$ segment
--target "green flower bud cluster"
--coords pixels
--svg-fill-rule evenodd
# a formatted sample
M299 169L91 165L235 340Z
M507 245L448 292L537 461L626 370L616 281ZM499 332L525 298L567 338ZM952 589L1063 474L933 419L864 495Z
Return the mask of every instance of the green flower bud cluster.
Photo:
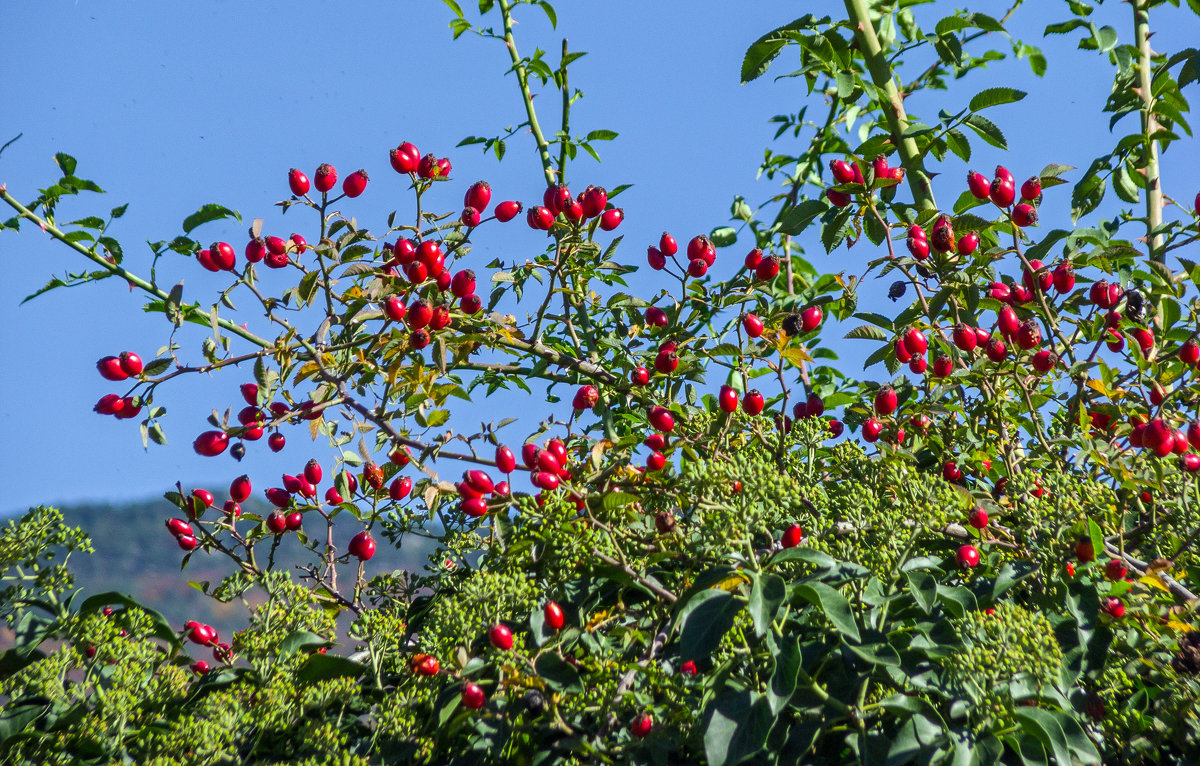
M422 625L419 639L423 650L441 658L452 657L456 647L468 644L485 633L490 626L501 620L524 621L539 602L540 594L536 584L521 571L503 572L481 569L455 580L455 585L446 588L439 593Z
M335 634L335 616L318 597L318 593L292 581L289 573L276 570L266 574L259 582L266 594L266 601L255 608L250 615L249 629L234 635L233 651L250 659L275 659L283 640L295 631L304 630L328 638Z
M1058 684L1063 655L1050 622L1041 612L1031 611L1013 602L999 602L994 613L972 612L956 622L956 627L964 643L964 649L941 661L949 679L974 703L971 714L974 721L993 719L1009 726L1013 720L1013 712L1020 700L1033 699Z

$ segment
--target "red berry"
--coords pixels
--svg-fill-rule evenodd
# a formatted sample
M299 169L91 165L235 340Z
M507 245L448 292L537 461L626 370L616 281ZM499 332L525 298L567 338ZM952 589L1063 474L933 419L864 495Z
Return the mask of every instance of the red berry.
M482 688L477 684L468 682L463 685L461 693L461 700L464 707L474 710L483 707L486 701L486 696Z
M646 367L636 367L631 373L631 381L634 385L641 386L648 385L650 380L650 374Z
M1016 195L1016 191L1013 183L998 177L992 181L990 189L989 196L992 202L998 206L1004 208L1010 206L1014 202Z
M292 194L299 196L303 196L307 194L310 188L310 183L308 178L303 172L295 168L289 169L288 180Z
M647 261L649 266L655 270L663 270L666 265L666 258L655 246L649 246L647 253Z
M553 630L559 630L565 625L565 616L561 607L555 601L549 601L545 606L543 612L545 625Z
M520 202L512 201L504 201L497 205L495 211L495 216L498 221L502 222L506 222L514 218L522 211L523 207Z
M1024 350L1030 350L1038 346L1042 341L1042 337L1040 329L1034 321L1030 320L1020 323L1016 336L1018 346Z
M425 676L436 676L440 670L440 663L436 658L426 654L417 654L412 659L410 666L414 673Z
M1114 597L1110 597L1102 601L1101 610L1109 616L1115 619L1121 619L1125 614L1126 609L1121 599Z
M490 202L492 194L490 185L485 181L480 181L476 182L469 187L464 197L464 206L473 208L477 211L482 212L487 208Z
M1179 354L1180 360L1188 364L1196 364L1200 359L1200 345L1195 340L1189 339L1180 347Z
M1113 558L1106 563L1105 570L1105 574L1108 579L1115 581L1123 580L1128 572L1127 568L1122 559L1117 558Z
M955 344L959 349L966 352L970 352L974 350L978 344L978 337L974 329L964 323L960 323L953 328L952 337Z
M953 372L954 366L953 360L948 355L941 355L934 361L933 365L934 375L938 377L947 377Z
M286 444L286 440L283 434L276 432L271 435L268 440L268 446L272 452L278 452L282 450Z
M562 213L567 202L571 200L571 195L568 188L565 185L559 184L547 188L543 195L543 205L549 209L556 215Z
M1035 176L1026 180L1021 187L1021 199L1030 202L1034 202L1041 196L1042 192L1041 181L1039 177Z
M297 531L302 528L303 514L298 511L286 515L286 526L289 531Z
M991 183L986 177L979 173L974 171L969 171L967 180L970 192L979 200L989 199Z
M773 255L762 260L755 268L755 277L761 281L768 281L774 278L779 274L781 266L781 257Z
M896 410L898 402L897 394L891 386L883 386L876 394L874 400L874 409L877 414L887 416Z
M793 548L799 545L803 538L803 532L801 526L794 524L787 528L784 532L781 538L781 544L783 548Z
M611 231L617 228L622 223L624 216L622 208L613 208L603 212L600 219L600 228L605 231Z
M664 256L670 256L675 255L678 251L678 244L671 234L664 232L660 238L658 249L662 252Z
M120 354L119 358L119 365L122 371L129 377L135 377L141 374L143 367L142 359L134 352L126 351Z
M502 650L510 650L513 645L513 635L510 629L502 623L498 623L490 628L489 633L489 639L493 646Z
M927 341L924 335L916 328L910 328L902 337L903 343L906 350L910 355L918 356L924 354L927 349Z
M667 408L660 406L655 406L648 412L648 418L651 425L659 432L668 433L674 429L675 423L673 414Z
M689 241L686 251L688 260L690 261L698 259L704 261L706 265L711 266L715 261L716 254L715 247L710 239L704 235L698 235Z
M166 525L171 534L176 536L189 535L193 535L194 531L190 524L182 519L173 519L166 520Z
M974 568L979 564L980 556L978 549L974 546L970 544L965 544L960 547L956 554L956 562L960 568Z
M1038 215L1036 209L1032 206L1026 203L1020 203L1015 206L1012 212L1012 219L1015 224L1020 227L1027 227L1036 224L1038 220Z
M631 723L629 729L632 735L637 738L642 739L649 735L653 727L653 720L651 716L647 714L642 714L636 718Z
M654 362L655 368L659 373L668 374L674 372L678 365L678 355L673 351L668 351L664 350L659 352L656 357Z
M368 531L359 531L349 542L348 547L349 554L363 561L371 559L375 552L376 544Z
M314 177L314 181L317 191L324 193L328 192L335 186L338 177L336 169L331 165L327 163L322 163L317 169Z
M1052 274L1052 279L1055 290L1061 294L1069 293L1075 287L1075 278L1073 268L1070 263L1064 262L1055 268Z
M997 363L1001 362L1006 358L1007 352L1007 348L1004 342L998 337L994 337L989 340L985 350L986 354L990 360Z
M709 268L707 263L701 259L696 259L689 261L687 269L689 275L696 279L704 276Z
M218 455L225 451L229 443L229 436L222 431L209 431L201 434L194 440L193 447L195 452L201 455L210 457Z
M980 240L979 235L975 232L968 232L958 239L957 246L957 253L961 255L971 255L977 250Z
M834 180L839 184L849 183L854 182L855 178L854 170L848 161L841 159L835 159L830 161L830 167Z
M552 228L554 221L554 213L546 207L540 206L536 206L529 209L527 213L527 222L530 227L536 230L548 231Z
M412 479L406 476L396 478L389 487L389 497L396 502L402 500L409 495L412 487Z
M647 470L652 471L660 471L666 466L666 457L660 452L654 451L647 459Z
M823 318L823 314L822 309L818 306L810 306L801 311L801 325L800 329L802 333L807 333L812 331L819 327Z
M97 362L97 368L102 377L111 381L122 381L128 378L129 374L125 372L118 357L114 356L105 356Z
M968 519L969 525L977 529L982 529L988 526L989 516L986 510L980 507L976 506L969 512Z
M1093 561L1095 557L1094 547L1091 540L1080 540L1075 546L1075 553L1077 560L1081 563L1085 563Z
M737 410L738 404L738 394L736 390L730 386L726 385L721 387L718 399L720 409L724 412L731 413Z
M877 441L883 430L883 424L875 418L870 418L862 424L861 432L864 440L870 443Z
M1053 351L1047 350L1041 350L1034 354L1032 361L1032 366L1037 372L1044 373L1048 372L1054 368L1058 361L1058 357Z
M607 192L603 187L589 186L579 197L579 201L583 210L584 217L589 218L595 218L603 213L607 204Z
M746 314L742 319L743 328L748 336L752 338L757 338L762 335L764 328L762 320L754 314Z
M506 474L510 474L516 469L516 461L513 452L507 446L501 446L496 449L495 461L500 472Z
M745 413L752 416L760 414L765 406L765 400L763 396L756 388L746 393L742 401L742 408Z

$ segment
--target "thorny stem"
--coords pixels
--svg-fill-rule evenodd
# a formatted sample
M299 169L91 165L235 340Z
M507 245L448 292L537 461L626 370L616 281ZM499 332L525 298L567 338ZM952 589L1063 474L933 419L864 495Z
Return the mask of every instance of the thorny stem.
M1135 0L1131 4L1134 14L1135 34L1138 57L1137 61L1138 93L1142 101L1141 114L1145 184L1146 225L1147 233L1146 241L1150 260L1162 262L1166 259L1162 246L1162 233L1152 233L1163 224L1163 195L1160 182L1159 153L1159 142L1154 136L1160 128L1158 121L1153 111L1154 102L1152 83L1152 51L1150 47L1149 9L1151 4L1148 0Z
M498 4L502 15L505 45L508 49L521 92L530 130L535 139L547 185L552 187L556 182L555 173L546 141L539 124L533 104L533 97L529 87L527 70L517 50L512 29L513 25L510 0L499 0Z

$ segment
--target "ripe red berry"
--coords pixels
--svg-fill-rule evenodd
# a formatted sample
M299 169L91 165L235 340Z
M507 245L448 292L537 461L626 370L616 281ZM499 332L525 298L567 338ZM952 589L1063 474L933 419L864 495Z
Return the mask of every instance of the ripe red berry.
M968 544L964 544L958 549L956 555L956 563L961 568L974 568L979 564L980 556L978 549L974 545Z
M559 630L565 625L565 615L560 605L553 601L548 601L543 610L544 621L546 626L553 630Z
M876 394L874 400L874 409L877 414L887 416L896 410L898 402L897 394L891 386L883 386Z
M830 161L830 168L834 179L836 183L841 184L854 182L855 178L854 170L848 161L841 159L835 159Z
M1016 191L1013 183L998 177L992 181L989 193L990 200L999 207L1006 208L1010 206L1014 202L1016 195Z
M1020 227L1027 227L1036 224L1038 220L1038 215L1036 209L1032 206L1026 203L1020 203L1013 208L1012 215L1012 219L1015 224Z
M934 375L938 377L948 377L953 371L954 367L954 363L951 357L943 354L936 359L933 364Z
M690 261L689 261L687 269L689 275L696 279L702 277L707 273L708 265L703 259L695 259Z
M355 198L359 196L364 192L368 182L368 175L365 170L361 169L351 174L344 179L342 188L345 195L350 198Z
M317 169L314 178L314 183L317 191L325 193L331 190L336 184L338 177L336 169L331 165L327 163L322 163Z
M764 328L762 320L754 314L746 314L742 319L743 328L748 336L752 338L757 338L762 335Z
M864 440L870 443L877 441L883 430L883 424L875 418L870 418L862 424L861 432Z
M600 228L605 231L611 231L617 228L622 222L624 218L623 209L619 208L615 208L604 211L600 218Z
M823 314L822 309L818 306L810 306L800 311L801 322L800 333L807 333L812 331L819 327L823 318Z
M1042 192L1041 181L1039 177L1035 176L1026 180L1021 187L1021 199L1030 202L1034 202L1041 196Z
M755 268L755 277L761 281L768 281L774 278L779 274L781 266L781 258L776 255L772 255L763 259Z
M643 367L636 367L631 373L631 381L634 385L641 386L645 386L649 384L650 378L650 374L647 368Z
M486 696L482 688L477 684L468 682L463 685L461 693L461 700L464 707L474 710L483 707L486 701Z
M793 548L799 545L803 538L803 531L800 525L794 523L784 531L780 541L783 548Z
M711 266L715 261L716 254L715 247L710 239L704 235L698 235L690 240L687 246L686 252L688 260L703 260L705 264Z
M1123 580L1128 572L1127 568L1122 559L1116 558L1112 558L1106 563L1105 570L1105 574L1108 579L1115 581Z
M910 234L906 241L906 246L913 258L920 260L924 260L928 258L930 253L930 248L928 240L923 237L915 237Z
M955 250L955 239L952 225L948 216L942 215L937 220L932 230L930 241L934 249L942 253L947 253Z
M986 354L990 360L997 363L1001 362L1006 358L1007 352L1007 348L1004 342L998 337L993 337L988 342L985 350Z
M924 356L912 356L909 362L909 367L912 372L916 374L924 374L928 366L928 362Z
M1094 547L1091 540L1082 540L1076 543L1074 550L1077 560L1081 563L1085 563L1093 561L1095 557Z
M414 673L424 676L436 676L440 670L440 662L434 657L427 654L417 654L411 659L410 667Z
M487 208L490 203L492 194L490 185L485 181L480 181L476 182L469 187L464 197L464 206L473 208L477 211L482 212Z
M362 561L368 560L372 558L376 549L376 543L368 532L364 530L359 532L349 541L348 548L348 553Z
M763 254L762 250L758 248L753 248L746 256L744 260L744 265L746 269L752 270L756 270L763 260Z
M287 530L287 520L285 515L277 510L271 512L266 519L266 525L269 531L274 534L281 534Z
M968 232L958 239L956 251L959 254L964 256L973 254L977 250L980 240L979 235L975 232Z
M201 455L210 457L218 455L225 451L229 443L229 436L222 431L209 431L201 434L194 440L193 447L195 452Z
M956 346L961 350L966 352L970 352L974 350L978 343L978 338L973 328L964 323L960 323L954 327L952 334L952 338Z
M128 378L129 374L125 372L121 364L121 360L116 356L106 356L97 361L97 368L102 377L111 381L122 381Z
M968 519L969 525L977 529L982 529L988 526L989 518L987 511L980 507L976 506L969 512Z
M308 178L303 172L295 168L289 169L288 180L292 194L299 196L303 196L307 194L310 188L310 183Z
M271 451L276 453L282 450L286 444L286 440L283 434L277 432L270 435L268 442L268 446Z
M983 175L975 171L969 171L967 179L969 189L973 196L981 200L988 199L990 192L991 182Z
M512 473L516 467L516 461L513 452L507 446L501 446L496 449L495 459L497 466L501 473L508 474Z
M633 720L629 727L631 734L637 738L642 739L649 735L653 727L653 720L651 716L647 714L642 714Z
M1068 262L1064 262L1055 268L1052 273L1052 279L1055 290L1061 294L1069 293L1075 287L1075 277L1072 265Z
M603 187L589 186L579 196L579 200L585 218L594 218L602 214L607 204L607 191Z
M554 221L554 212L545 207L541 206L536 206L529 209L526 216L528 225L533 229L538 230L547 231L552 228Z
M141 374L143 367L142 359L135 353L130 351L124 351L118 357L120 369L129 377L135 377Z
M658 248L664 256L670 256L675 255L678 251L678 245L675 239L671 234L664 232L660 238ZM689 246L689 254L690 252L690 244Z
M719 406L722 412L731 413L737 410L739 397L737 391L729 385L722 385L718 398Z
M905 332L902 338L905 348L909 354L916 356L925 354L927 347L927 340L921 331L914 327Z
M653 406L647 415L651 426L661 433L669 433L674 429L675 425L674 417L671 411L661 406Z
M506 222L514 218L522 211L523 207L520 202L512 201L504 201L497 205L495 211L495 216L498 221L502 222Z
M673 351L662 350L658 353L655 359L654 365L656 370L660 373L667 374L674 372L678 365L678 355Z
M1041 330L1033 320L1028 320L1020 324L1016 336L1018 346L1024 350L1030 350L1041 344L1042 340Z
M1101 611L1115 619L1121 619L1125 614L1126 608L1120 598L1114 597L1110 597L1102 600Z
M420 299L408 307L405 316L405 321L408 327L414 330L422 328L428 325L433 313L433 309L427 301Z
M266 240L262 237L256 237L249 240L244 250L244 255L247 261L251 263L256 263L262 261L267 254Z
M765 402L764 396L756 389L747 392L743 398L741 403L743 411L747 414L753 416L760 414L764 410Z
M1033 367L1037 372L1044 373L1048 372L1054 368L1058 361L1058 357L1052 350L1041 350L1034 354L1031 362Z
M656 472L662 470L666 464L666 457L662 452L655 451L648 457L646 467L648 471Z

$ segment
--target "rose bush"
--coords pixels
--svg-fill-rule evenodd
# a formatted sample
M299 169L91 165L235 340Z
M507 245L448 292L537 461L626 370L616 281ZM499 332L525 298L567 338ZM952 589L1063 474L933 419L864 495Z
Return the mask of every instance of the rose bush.
M1070 228L1037 219L1043 196L1065 192L1070 165L937 178L936 164L971 157L973 139L1006 149L1004 133L982 112L1025 96L1003 84L984 88L924 124L906 113L903 95L979 72L1003 51L968 52L1004 36L1006 19L959 11L924 28L906 5L847 0L845 19L803 17L766 34L746 52L744 81L787 59L828 109L824 123L778 117L795 142L768 151L762 171L782 189L758 208L735 198L731 224L704 234L664 233L640 259L621 246L620 191L566 176L571 159L610 133L571 134L567 65L518 54L509 1L479 3L483 28L450 2L454 35L472 31L506 43L548 189L541 200L511 200L485 182L455 178L451 148L399 144L378 168L290 170L283 210L307 216L302 232L271 231L256 219L244 243L200 240L203 225L240 216L215 203L186 218L180 237L153 243L149 268L132 269L111 232L124 209L60 225L55 210L65 196L99 189L62 153L60 178L27 204L0 190L15 214L3 228L45 231L96 267L74 281L125 278L169 324L169 340L155 356L112 348L97 368L120 386L96 404L98 414L139 420L143 440L163 444L170 379L217 372L210 431L190 436L195 453L215 458L289 449L305 434L330 449L277 481L232 467L228 493L178 486L166 527L183 554L227 556L230 575L205 593L229 602L255 588L267 597L233 637L196 622L177 627L117 592L77 601L71 574L53 557L88 546L52 509L36 508L0 536L5 611L18 643L0 657L0 745L8 762L547 762L1010 763L1191 762L1200 751L1195 600L1197 518L1197 265L1184 256L1200 236L1195 205L1165 206L1158 156L1188 130L1182 90L1200 75L1200 53L1154 54L1148 46L1150 2L1134 2L1133 45L1119 45L1080 2L1048 34L1083 30L1118 69L1109 111L1141 122L1074 180ZM385 171L410 181L415 217L394 213L375 231L359 226L353 203ZM438 544L425 572L373 571L373 552L420 536ZM497 226L525 227L533 255L479 263L471 247ZM510 390L528 395L515 414L471 428L454 408ZM873 344L864 381L835 365L832 332ZM862 254L862 268L823 274L801 248L813 232L824 250ZM159 280L198 267L228 277L215 300ZM537 87L563 90L562 130L547 138L533 106ZM298 535L311 557L295 571L274 564L282 536ZM463 209L428 210L425 194L442 183L462 189ZM891 304L858 305L866 277L889 279ZM637 269L665 272L673 287L638 296ZM1087 225L1110 185L1124 207L1116 217ZM1011 51L1044 70L1039 50L1014 40ZM507 136L466 140L502 156ZM265 515L241 510L254 493L275 507ZM195 352L184 347L190 325L206 328Z

